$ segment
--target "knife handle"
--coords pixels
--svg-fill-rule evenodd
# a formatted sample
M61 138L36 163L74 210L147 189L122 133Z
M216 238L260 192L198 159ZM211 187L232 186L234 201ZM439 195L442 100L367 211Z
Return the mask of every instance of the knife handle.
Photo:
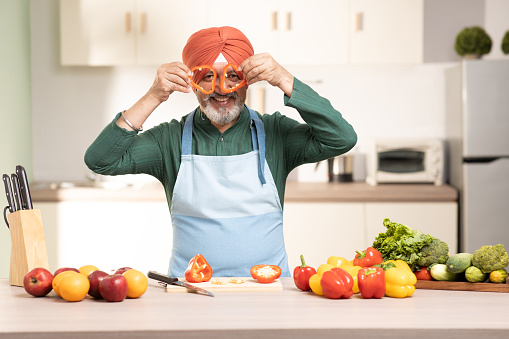
M22 210L23 208L22 202L22 198L20 194L19 181L17 175L13 173L14 174L11 174L12 183L12 187L14 199L16 203L16 206L17 210Z
M3 174L3 178L8 205L8 206L10 213L12 213L16 211L16 207L14 201L11 184L11 180L9 176L7 174Z
M23 204L24 209L33 209L30 191L29 188L27 176L26 172L23 166L17 164L16 169L16 173L18 177L21 196L22 196Z
M149 271L148 273L148 277L152 279L164 282L168 284L172 284L174 282L178 280L178 278L170 277L166 275L153 271Z

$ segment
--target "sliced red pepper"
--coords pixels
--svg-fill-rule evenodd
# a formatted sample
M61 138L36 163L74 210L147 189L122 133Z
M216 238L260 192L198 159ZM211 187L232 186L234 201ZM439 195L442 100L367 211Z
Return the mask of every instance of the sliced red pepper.
M371 298L375 298L380 299L385 295L386 289L385 272L383 268L379 267L369 267L360 269L357 276L359 291L363 298L367 299Z
M251 276L255 279L260 283L271 283L277 279L281 276L282 271L280 267L276 265L270 265L263 264L259 265L256 265L251 268L250 272Z
M355 266L366 267L371 267L378 264L382 264L383 263L383 259L381 254L379 251L372 247L368 247L365 251L359 252L357 250L357 253L353 261L353 265Z
M418 281L419 280L433 280L433 279L429 270L427 267L421 267L416 270L415 271L414 273Z
M296 287L303 291L308 291L311 289L309 283L309 278L315 274L316 274L316 269L310 266L306 266L303 255L299 257L301 258L301 263L303 263L299 266L295 267L293 274L293 276Z
M345 298L350 298L353 294L353 284L354 282L352 276L348 272L343 269L339 267L335 267L330 270L325 272L324 272L320 282L322 287L323 295L328 298L335 299Z
M220 83L220 87L222 91L226 93L230 93L235 91L242 87L246 84L246 78L242 72L238 70L238 66L236 64L230 63L224 67L223 71L223 75ZM230 66L232 68L239 77L241 81L233 87L229 88L226 88L225 83L226 85L227 74Z
M213 271L211 267L206 260L203 255L197 254L191 259L185 272L185 279L189 282L197 283L200 282L205 282L209 281L212 277Z

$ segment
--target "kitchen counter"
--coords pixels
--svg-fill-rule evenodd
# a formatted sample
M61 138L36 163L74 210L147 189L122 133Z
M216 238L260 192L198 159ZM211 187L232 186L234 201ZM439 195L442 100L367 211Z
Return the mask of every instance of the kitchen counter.
M426 184L386 184L374 186L359 182L351 183L312 183L290 182L286 185L285 202L421 202L444 202L457 201L457 191L449 185L437 186ZM113 200L118 201L166 201L164 190L160 184L152 184L141 187L107 188L100 188L84 185L80 183L66 188L51 188L51 185L32 185L31 190L33 202L87 201Z
M80 302L72 303L59 298L52 292L44 298L35 298L27 294L22 287L9 286L7 279L0 279L0 338L105 338L109 337L122 338L229 338L275 337L280 338L378 338L382 337L445 338L499 338L508 336L507 306L509 302L509 293L426 290L418 289L412 297L402 299L388 298L364 300L359 294L348 299L332 300L299 290L294 286L292 278L282 278L283 292L216 292L214 298L190 293L165 293L162 287L151 280L147 292L140 299L128 299L118 303L110 303L100 300L86 299Z

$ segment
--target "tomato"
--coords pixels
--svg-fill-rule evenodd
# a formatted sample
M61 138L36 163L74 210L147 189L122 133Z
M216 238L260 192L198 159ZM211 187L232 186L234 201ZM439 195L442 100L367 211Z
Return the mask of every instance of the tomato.
M430 272L427 267L421 267L414 272L414 273L418 281L419 280L433 280L432 276L431 276Z

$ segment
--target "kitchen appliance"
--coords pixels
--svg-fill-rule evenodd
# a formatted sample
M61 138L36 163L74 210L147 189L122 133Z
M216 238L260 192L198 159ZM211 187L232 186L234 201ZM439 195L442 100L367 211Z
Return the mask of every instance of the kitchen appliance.
M148 277L152 279L157 280L161 283L166 287L167 284L172 285L179 285L179 286L187 288L188 290L196 293L214 297L214 294L201 288L195 286L185 282L179 281L178 278L174 277L170 277L166 275L153 271L149 271L148 273Z
M509 250L509 133L509 60L468 60L446 71L446 105L447 110L446 121L446 132L449 151L449 183L459 190L459 251L472 253L483 245L493 245L501 243Z
M432 183L436 185L442 185L444 181L445 164L444 143L442 140L432 138L422 139L407 139L403 138L391 139L375 139L367 156L367 175L366 182L371 185L376 185L380 183Z
M338 156L328 159L328 174L329 182L353 182L353 165L354 159L353 155L347 154L342 155Z

